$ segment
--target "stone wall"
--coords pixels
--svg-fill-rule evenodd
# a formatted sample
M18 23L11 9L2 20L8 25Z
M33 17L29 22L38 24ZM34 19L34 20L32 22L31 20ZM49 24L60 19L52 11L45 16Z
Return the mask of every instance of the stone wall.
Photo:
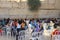
M9 1L0 1L0 18L10 18L8 17L13 18L24 18L29 17L27 18L32 18L36 15L34 14L37 14L37 17L42 18L55 18L53 17L58 18L59 18L60 14L60 3L59 5L60 1L60 0L46 0L43 2L41 2L41 6L38 12L36 13L34 13L28 10L28 7L27 2L19 2L19 3L14 1L10 2L12 1L7 2Z

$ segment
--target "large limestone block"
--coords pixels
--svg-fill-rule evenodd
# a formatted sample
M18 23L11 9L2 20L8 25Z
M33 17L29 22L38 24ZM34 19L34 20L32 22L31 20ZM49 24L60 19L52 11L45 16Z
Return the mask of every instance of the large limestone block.
M51 4L55 4L55 1L57 0L49 0L47 1Z
M56 9L60 9L60 0L56 0L55 7Z
M47 3L42 3L40 8L44 9L48 9L49 8Z
M51 0L46 0L42 2L41 3L41 7L39 8L44 9L54 9L55 7L54 8L55 4L55 0L52 0L52 3Z
M14 2L12 2L12 7L14 8L18 8L19 4L20 3Z
M38 17L41 18L48 18L48 10L40 10L38 14Z
M9 16L8 9L1 9L0 7L0 18L8 18Z
M3 7L7 8L11 8L12 7L12 3L10 2L1 1L0 3L0 7L2 7L3 9Z
M40 15L37 17L42 18L59 18L59 13L60 11L58 10L40 10L38 15Z

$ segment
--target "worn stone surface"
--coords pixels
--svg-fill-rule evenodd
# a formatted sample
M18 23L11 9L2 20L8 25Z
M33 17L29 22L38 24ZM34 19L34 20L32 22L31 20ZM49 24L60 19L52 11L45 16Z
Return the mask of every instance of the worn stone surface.
M15 38L13 37L1 36L0 35L0 40L15 40Z
M40 18L53 18L51 17L59 18L60 14L60 0L51 0L53 1L49 0L46 0L42 2L41 1L41 6L39 12L34 13L28 10L27 2L19 2L6 0L0 0L0 18L10 18L8 17L13 18L24 18L28 17L29 18L33 18L35 15Z

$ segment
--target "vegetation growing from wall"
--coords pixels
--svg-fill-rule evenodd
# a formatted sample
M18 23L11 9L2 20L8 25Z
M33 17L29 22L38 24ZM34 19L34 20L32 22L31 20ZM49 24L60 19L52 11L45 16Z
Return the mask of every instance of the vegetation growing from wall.
M38 11L41 5L41 4L40 0L28 0L28 2L29 10L34 11Z

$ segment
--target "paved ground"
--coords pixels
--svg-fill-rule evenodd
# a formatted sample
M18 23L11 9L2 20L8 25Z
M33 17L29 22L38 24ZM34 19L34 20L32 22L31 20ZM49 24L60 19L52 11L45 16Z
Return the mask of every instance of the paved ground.
M16 38L15 37L7 36L0 36L0 40L16 40ZM43 37L40 39L38 40L50 40L50 37L45 36L45 38ZM29 40L27 39L28 37L25 39L22 40ZM20 38L19 40L21 40Z
M14 37L2 36L0 36L0 40L16 40ZM50 40L49 37L44 38L46 39L41 38L40 40ZM20 40L20 39L19 38L19 40ZM25 39L24 38L24 40L25 40ZM27 40L27 39L26 38L26 40Z
M15 40L15 38L13 37L4 36L0 36L0 40Z

